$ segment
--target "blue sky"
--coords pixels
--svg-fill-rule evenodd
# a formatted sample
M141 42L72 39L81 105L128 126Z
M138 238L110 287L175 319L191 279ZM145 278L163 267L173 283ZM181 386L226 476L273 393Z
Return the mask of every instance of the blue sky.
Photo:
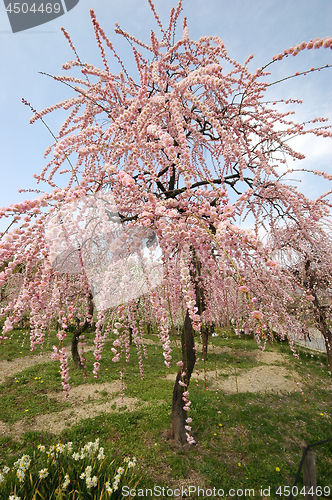
M151 29L158 30L146 0L81 0L76 7L61 17L39 27L13 34L2 1L0 5L0 143L1 147L0 166L0 207L34 196L24 193L19 195L18 188L36 188L33 174L41 171L45 164L43 153L47 146L52 143L52 137L41 123L29 124L31 111L21 103L22 96L38 110L65 99L70 95L68 87L37 73L41 71L57 75L62 73L61 65L72 58L72 52L60 29L63 25L70 34L82 60L98 66L102 65L90 20L89 9L93 7L100 23L115 45L130 71L133 67L130 46L112 31L116 22L127 32L148 42ZM295 2L290 0L234 0L227 2L220 0L210 0L206 2L195 0L184 0L184 13L188 19L190 37L196 39L204 35L218 35L223 39L230 57L243 62L252 51L255 57L250 67L254 70L270 60L272 56L301 41L332 34L332 2L328 0ZM299 110L298 119L305 119L321 116L332 118L332 68L301 78L297 78L273 87L273 97L302 98L304 103ZM303 51L296 57L291 57L274 66L274 77L278 78L319 65L332 64L332 51L328 49ZM307 139L298 141L297 146L307 157L300 166L306 168L317 168L331 173L332 140ZM302 190L310 197L317 196L332 186L321 178L303 177ZM165 25L174 0L155 0L155 6ZM64 114L55 113L46 120L56 134L64 119ZM111 70L118 71L115 61Z

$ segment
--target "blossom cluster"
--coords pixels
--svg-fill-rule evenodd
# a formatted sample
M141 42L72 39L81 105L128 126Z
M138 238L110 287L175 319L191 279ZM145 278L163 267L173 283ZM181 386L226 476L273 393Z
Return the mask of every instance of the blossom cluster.
M53 351L54 351L51 356L53 360L59 360L60 362L61 371L60 372L62 380L63 391L65 395L65 397L68 397L70 386L68 383L70 378L69 373L68 356L64 347L60 348L60 350L57 346L53 346Z
M308 50L313 49L318 49L322 47L325 48L332 48L332 37L328 36L323 38L316 38L307 42L304 41L299 44L295 45L294 47L290 47L284 50L284 52L277 55L273 56L273 60L282 60L284 56L291 55L296 56L299 52L308 49Z

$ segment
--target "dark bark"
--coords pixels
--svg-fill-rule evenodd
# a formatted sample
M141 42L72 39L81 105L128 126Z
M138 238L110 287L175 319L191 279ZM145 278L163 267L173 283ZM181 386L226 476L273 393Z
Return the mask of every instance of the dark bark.
M80 356L78 352L78 344L80 335L83 333L88 326L86 321L82 326L77 328L73 333L71 348L73 363L74 361L74 366L78 369L84 368L83 367Z
M205 325L203 325L202 328L202 339L203 343L202 348L202 360L205 361L207 360L207 352L208 342L210 330L209 326Z
M153 329L152 325L150 321L148 321L147 324L147 333L149 336L152 332L153 334Z
M181 446L185 445L187 441L185 425L186 425L187 412L183 408L185 403L182 398L184 393L189 385L191 376L195 365L196 355L194 337L194 331L192 322L187 309L181 337L182 353L182 361L183 365L177 375L173 391L172 409L170 431L169 436L177 446ZM192 259L193 269L191 272L191 278L195 283L196 305L198 309L198 314L202 314L205 309L204 292L202 288L200 280L201 272L201 264L196 256L195 250L192 249ZM183 379L187 387L184 387L179 384L182 372L187 372Z
M71 346L72 357L74 365L77 369L82 369L83 365L80 356L78 352L78 345L79 339L82 333L90 329L92 325L92 318L90 323L87 319L83 325L77 327L73 333L72 341ZM93 302L92 295L90 295L89 300L89 314L91 317L93 316L94 306Z
M327 328L326 336L324 336L327 353L327 356L328 370L331 374L332 372L332 334L330 330L328 329Z
M186 388L180 385L181 375L182 371L186 371L186 375L184 378L184 382L189 386L190 379L195 365L196 357L194 342L194 332L191 320L187 311L181 338L182 348L182 353L183 369L180 369L177 375L173 391L172 411L171 416L170 437L174 440L175 444L183 446L187 441L185 428L187 415L187 411L183 410L184 402L182 398Z
M314 304L315 312L316 325L320 332L323 336L325 341L327 356L328 371L332 373L332 333L327 324L325 311L324 306L320 306L317 297L315 296Z

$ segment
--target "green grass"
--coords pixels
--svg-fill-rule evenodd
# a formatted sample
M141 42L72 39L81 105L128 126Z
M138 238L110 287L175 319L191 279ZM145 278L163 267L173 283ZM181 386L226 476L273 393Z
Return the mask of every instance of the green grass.
M52 344L57 345L59 341L56 336L56 332L51 332L45 336L45 342L42 350L38 345L36 349L31 352L29 335L29 331L25 329L26 330L15 330L8 335L14 334L7 340L0 341L0 361L9 361L29 355L33 356L38 355L42 352L47 351L52 351ZM67 339L67 345L70 343Z
M325 356L300 351L300 360L296 360L287 345L274 343L266 348L285 355L284 367L297 371L303 393L250 393L228 394L205 389L203 380L196 386L195 379L189 384L193 433L197 445L188 450L175 450L166 438L166 432L169 426L173 383L164 378L169 372L163 361L161 350L154 345L147 345L148 359L144 360L145 380L140 378L137 354L133 346L130 364L112 363L112 354L107 343L102 358L99 380L95 380L90 371L85 383L82 372L75 371L71 364L70 384L76 386L86 383L98 384L118 380L120 369L125 369L126 396L135 397L150 404L131 412L124 410L87 419L55 436L47 432L26 432L19 441L4 435L0 439L0 467L11 464L23 453L31 454L38 444L48 445L70 441L79 446L98 437L106 453L119 460L128 455L137 457L141 480L139 488L152 488L156 485L174 488L192 483L203 487L222 488L225 492L230 488L255 488L257 498L262 498L258 489L271 486L271 498L284 498L273 493L278 486L292 485L301 459L301 447L305 444L314 443L332 437L332 377L328 375ZM59 366L56 361L28 368L12 377L0 386L0 420L12 424L23 419L31 423L37 415L59 412L70 406L70 402L57 402L46 396L50 392L61 392ZM238 373L258 365L250 353L257 348L255 341L245 338L220 337L212 338L214 346L234 349L214 354L210 345L205 371L228 368L233 375L235 367ZM315 448L318 485L332 487L332 442ZM0 350L0 360L13 359L29 354L29 345L18 349L21 340L16 333ZM101 389L97 396L106 401L114 396ZM90 351L87 355L88 367L94 360ZM225 372L219 379L228 378ZM302 473L298 486L302 487ZM331 494L320 498L332 498ZM176 370L173 366L171 373L175 374ZM149 339L158 340L155 335Z

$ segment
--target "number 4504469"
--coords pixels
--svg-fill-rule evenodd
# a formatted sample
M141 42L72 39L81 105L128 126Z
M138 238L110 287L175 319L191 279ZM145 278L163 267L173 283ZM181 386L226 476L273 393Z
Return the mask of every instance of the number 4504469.
M296 486L291 487L289 486L279 486L276 491L276 495L285 496L289 496L291 493L293 497L295 497L299 495L305 496L307 494L312 495L316 494L318 497L321 496L330 496L331 488L328 486L323 487L319 486L315 487L317 488L311 487L309 488L303 487L300 489Z
M17 3L11 3L7 6L6 11L10 13L26 13L30 12L35 13L53 13L57 14L60 13L61 7L59 3L46 3L44 8L44 3L38 4L37 5L34 3L30 6L26 3L21 3L15 2Z

